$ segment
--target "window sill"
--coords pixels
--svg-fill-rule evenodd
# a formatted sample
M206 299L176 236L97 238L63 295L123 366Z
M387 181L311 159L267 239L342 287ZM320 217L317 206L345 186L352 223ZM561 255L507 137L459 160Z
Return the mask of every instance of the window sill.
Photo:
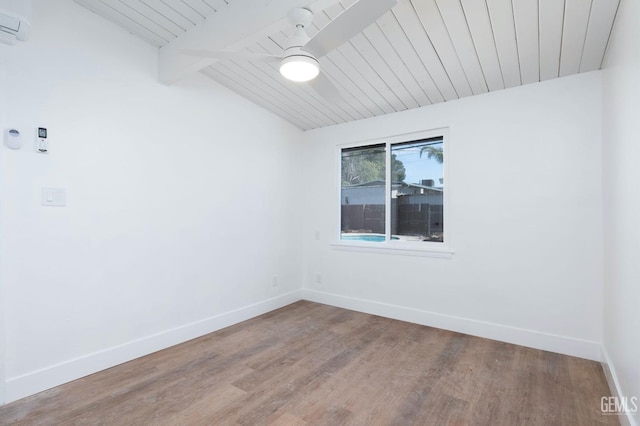
M449 259L453 258L454 250L444 246L437 247L432 245L425 247L424 245L397 241L385 242L359 242L338 240L330 244L332 248L338 250L373 253L394 255L413 256L427 257Z

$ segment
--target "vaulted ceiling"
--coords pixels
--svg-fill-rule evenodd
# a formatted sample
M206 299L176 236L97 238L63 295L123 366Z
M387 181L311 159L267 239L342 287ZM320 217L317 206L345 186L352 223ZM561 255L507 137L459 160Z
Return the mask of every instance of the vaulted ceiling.
M338 89L342 99L330 102L306 84L287 81L279 74L278 64L241 60L216 60L190 57L181 53L181 49L243 50L262 53L280 54L284 43L293 30L286 18L287 11L294 7L306 7L314 11L314 22L307 30L311 37L355 0L271 0L267 2L255 0L75 0L80 4L122 27L160 49L160 81L171 83L192 72L200 72L305 130L394 112L579 73L600 69L620 0L398 0L398 4L362 32L319 60L321 68Z

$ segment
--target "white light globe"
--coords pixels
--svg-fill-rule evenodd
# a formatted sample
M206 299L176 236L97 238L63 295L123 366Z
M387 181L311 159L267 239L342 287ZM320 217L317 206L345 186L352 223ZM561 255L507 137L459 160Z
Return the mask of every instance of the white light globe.
M319 73L319 64L317 60L308 56L297 55L293 55L285 58L281 61L280 72L284 77L292 81L299 82L305 82L314 79Z

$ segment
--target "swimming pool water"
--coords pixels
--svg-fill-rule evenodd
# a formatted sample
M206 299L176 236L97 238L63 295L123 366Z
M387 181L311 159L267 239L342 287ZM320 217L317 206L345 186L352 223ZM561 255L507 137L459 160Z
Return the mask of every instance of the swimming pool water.
M351 241L359 241L380 242L385 242L385 236L378 234L341 234L341 239ZM392 237L393 240L397 240L399 237Z

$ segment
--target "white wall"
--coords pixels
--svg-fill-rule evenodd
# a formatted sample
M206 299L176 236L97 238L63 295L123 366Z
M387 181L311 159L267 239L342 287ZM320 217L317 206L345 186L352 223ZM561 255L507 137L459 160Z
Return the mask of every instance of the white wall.
M68 0L34 0L34 28L29 41L13 47L0 45L0 127L18 127L30 142L19 152L0 147L0 310L0 367L0 401L9 401L297 300L302 275L308 299L597 360L602 339L602 279L605 275L605 347L624 395L639 395L638 350L634 336L640 324L634 308L638 299L638 144L638 85L637 14L630 13L630 2L623 2L609 68L604 74L604 123L601 105L601 73L597 72L554 80L391 115L302 133L297 129L200 75L168 88L157 83L155 49ZM339 251L329 245L337 228L335 158L337 144L441 127L450 127L452 224L449 237L456 252L451 260ZM69 198L68 207L41 208L40 187L66 187ZM36 126L49 127L52 154L36 155L29 147ZM602 156L604 156L605 236L602 231ZM303 193L304 212L299 209L299 193ZM305 176L299 189L294 177ZM301 255L300 228L303 232L304 250ZM606 247L604 272L602 239Z
M0 76L6 74L7 85L0 85L0 125L20 128L28 142L20 152L1 147L1 282L5 305L6 402L289 303L300 297L301 255L300 224L295 197L301 131L200 75L168 88L157 83L157 50L68 0L34 0L33 30L28 41L12 47L0 44ZM68 207L40 207L41 187L67 188ZM50 155L34 154L31 145L37 125L49 127Z
M5 353L5 306L2 281L0 276L0 406L5 400L5 380L6 382L5 367L6 362ZM0 56L0 94L4 95L0 99L0 124L6 121L6 102L4 96L6 89L6 69L2 64L2 56ZM0 146L0 213L5 201L3 186L2 165L4 154L4 148ZM0 272L3 264L2 245L2 234L0 234ZM2 219L0 214L0 232L2 232ZM3 140L0 144L4 144ZM0 125L0 130L3 130Z
M605 260L604 313L604 345L608 363L614 373L621 396L640 398L640 345L638 340L640 325L640 222L640 85L640 6L637 1L623 0L617 15L615 29L610 41L609 51L603 74L603 144ZM634 417L636 424L640 424L640 416L636 413Z
M601 96L601 76L599 71L506 90L375 118L305 132L305 181L306 207L304 214L305 270L305 298L435 326L599 360L602 329ZM329 246L337 230L337 206L336 145L439 127L450 127L450 176L446 189L451 195L451 231L448 237L455 252L453 259L442 259L341 251ZM317 283L316 274L320 274L322 283Z

